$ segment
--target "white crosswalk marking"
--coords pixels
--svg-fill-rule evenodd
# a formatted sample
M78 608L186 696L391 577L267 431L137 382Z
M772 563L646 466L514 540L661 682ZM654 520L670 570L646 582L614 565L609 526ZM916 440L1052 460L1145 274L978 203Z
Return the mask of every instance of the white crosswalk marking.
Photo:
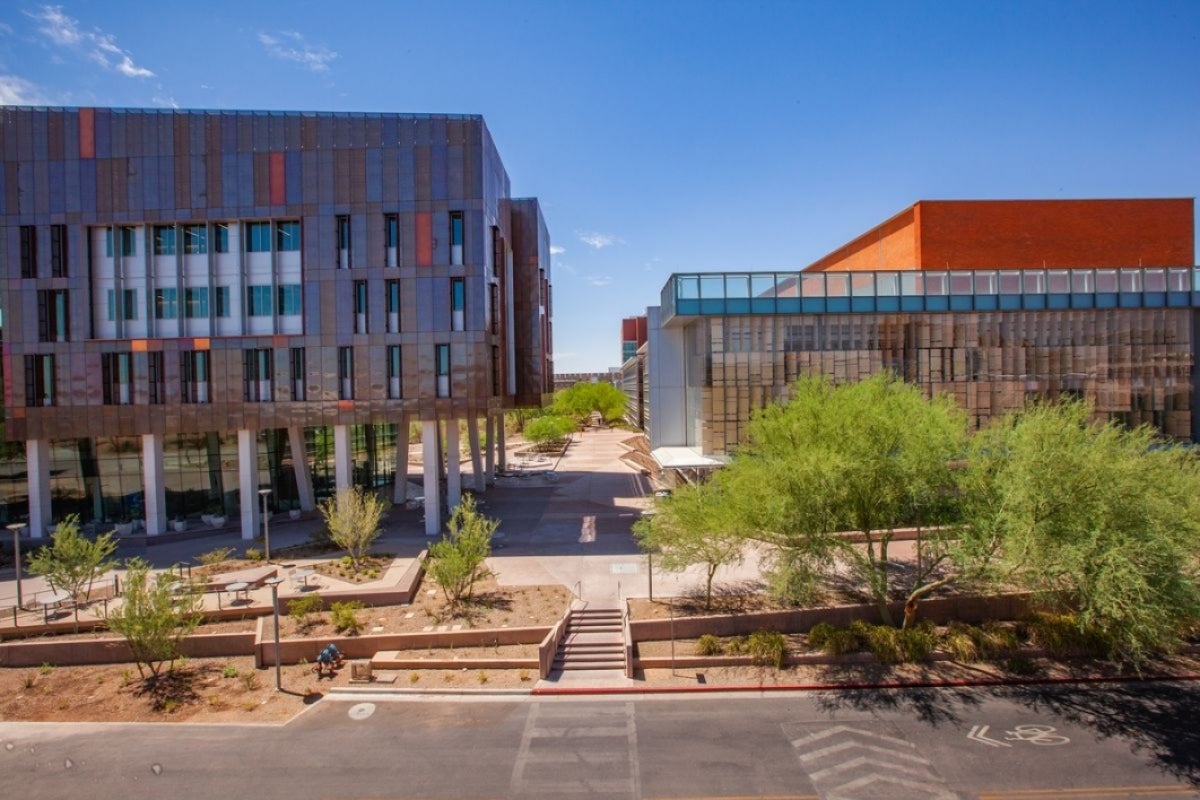
M597 706L589 711L589 720L600 723L594 727L580 727L577 709L560 708L552 703L534 703L529 712L511 778L509 796L514 798L571 796L637 798L640 794L634 703Z
M949 789L928 760L918 755L914 744L899 737L844 725L840 725L791 739L795 752L822 800L869 800L887 797L919 797L931 800L956 800L957 795ZM785 733L806 726L784 724Z

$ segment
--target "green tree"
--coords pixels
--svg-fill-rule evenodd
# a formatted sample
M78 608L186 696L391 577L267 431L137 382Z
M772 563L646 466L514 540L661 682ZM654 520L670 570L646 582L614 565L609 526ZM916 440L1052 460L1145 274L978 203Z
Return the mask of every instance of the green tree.
M682 571L693 565L702 564L705 568L705 608L710 610L712 602L712 585L716 572L723 566L741 563L746 541L738 526L737 519L729 514L732 505L722 496L722 486L718 483L680 486L672 495L657 501L654 515L641 517L633 526L633 532L643 550L659 555L659 566L669 571Z
M92 581L115 565L110 559L118 547L111 532L100 535L96 540L90 540L80 532L78 515L71 514L58 523L52 535L52 544L38 549L31 558L29 565L30 572L44 577L52 588L67 592L74 601L83 593L86 584L89 594ZM78 622L78 606L75 605L75 618Z
M594 412L598 412L607 424L623 419L627 400L625 393L609 382L580 382L569 388L555 393L552 408L554 414L571 417L579 421L584 421Z
M108 627L125 638L132 652L142 678L147 680L146 669L150 672L149 680L151 684L158 680L164 664L168 664L167 672L172 671L184 637L195 630L201 619L202 595L197 591L177 592L178 581L170 574L153 575L147 562L136 558L128 561L121 604L111 608L106 619Z
M346 551L355 570L359 569L361 561L380 534L380 522L390 503L373 492L363 492L359 486L338 490L335 496L327 498L317 506L324 519L332 542Z
M718 477L751 536L785 551L785 560L793 566L806 563L825 570L837 559L867 588L884 621L893 622L888 603L895 590L912 602L946 579L937 576L947 557L933 559L904 586L893 586L897 576L889 561L889 548L898 527L940 525L953 517L957 484L952 460L962 455L967 439L965 416L948 397L924 398L920 390L884 373L860 382L837 385L822 377L801 378L793 387L790 402L771 406L755 415L748 427L749 442ZM854 543L844 533L852 531L861 542Z
M1050 609L1076 611L1081 629L1100 632L1111 645L1111 657L1138 663L1149 654L1179 645L1185 629L1200 620L1200 461L1183 449L1166 447L1148 427L1133 430L1092 422L1092 409L1081 402L1061 405L1039 405L999 422L981 436L973 449L964 486L963 547L999 550L996 575L1034 592L1036 599Z
M569 417L557 415L546 415L531 420L525 426L523 435L526 440L537 445L562 441L571 435L576 429L576 423Z
M491 550L491 539L500 523L479 513L472 496L465 495L447 522L448 534L430 546L427 569L434 581L441 587L448 602L455 607L470 601L475 583L491 574L484 563Z

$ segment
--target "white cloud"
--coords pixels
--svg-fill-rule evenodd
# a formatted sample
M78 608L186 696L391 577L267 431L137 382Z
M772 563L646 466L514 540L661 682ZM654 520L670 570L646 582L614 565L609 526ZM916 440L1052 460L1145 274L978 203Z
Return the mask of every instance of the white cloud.
M0 34L6 35L10 35L14 32L12 27L8 24L0 21Z
M55 45L80 52L84 57L107 69L114 70L127 77L136 78L154 77L155 73L148 69L135 64L130 53L117 45L114 37L96 28L90 31L82 30L78 21L64 13L60 5L42 5L38 11L23 13L40 23L37 30Z
M310 45L300 33L293 31L286 31L273 35L260 32L258 39L270 55L279 59L297 62L311 71L321 73L329 71L329 63L339 56L336 52L323 45Z
M589 275L583 279L595 287L603 287L608 285L612 282L613 278L607 275Z
M576 234L580 241L596 249L600 249L617 244L624 244L624 240L619 237L613 235L596 232L588 232L576 231Z
M560 255L566 252L566 248L561 246L555 245L550 245L550 253L553 255Z
M14 75L0 75L0 105L55 105L54 101L47 97L41 88L25 79Z
M158 107L177 109L180 107L176 100L171 96L156 95L152 98L152 102Z

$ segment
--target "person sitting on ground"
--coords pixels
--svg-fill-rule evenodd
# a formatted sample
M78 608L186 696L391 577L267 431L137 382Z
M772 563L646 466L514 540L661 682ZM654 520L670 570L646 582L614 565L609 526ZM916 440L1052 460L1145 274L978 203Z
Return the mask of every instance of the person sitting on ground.
M325 674L334 675L336 669L334 660L327 648L319 652L313 669L318 673L318 677Z
M344 662L344 656L334 643L330 643L323 652L324 654L328 655L331 662L334 666L334 668L339 668L343 666Z

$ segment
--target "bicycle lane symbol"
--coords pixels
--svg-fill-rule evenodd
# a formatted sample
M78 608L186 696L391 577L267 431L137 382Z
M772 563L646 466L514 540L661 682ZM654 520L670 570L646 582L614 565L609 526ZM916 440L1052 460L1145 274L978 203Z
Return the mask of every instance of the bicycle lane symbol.
M1069 738L1057 733L1055 727L1043 725L1026 724L1017 726L1013 729L1005 731L1004 741L987 735L990 729L990 725L974 725L965 738L991 747L1012 748L1011 742L1024 742L1039 746L1053 746L1069 744Z

